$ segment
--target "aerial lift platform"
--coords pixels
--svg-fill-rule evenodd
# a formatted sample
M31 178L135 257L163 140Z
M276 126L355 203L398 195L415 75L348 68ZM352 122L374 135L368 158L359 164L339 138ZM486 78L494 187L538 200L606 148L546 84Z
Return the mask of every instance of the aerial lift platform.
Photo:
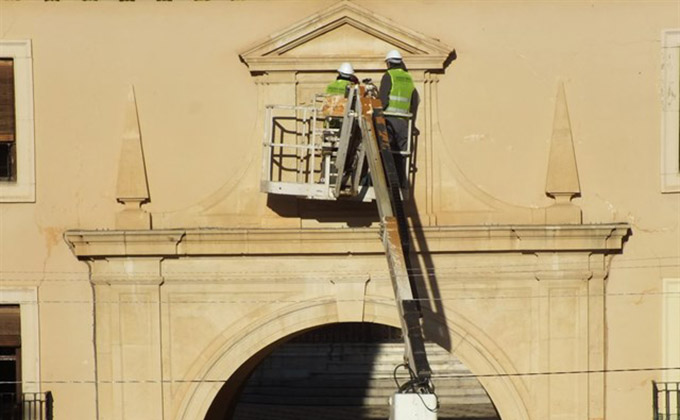
M382 240L385 250L405 345L404 366L411 378L400 386L391 400L390 420L436 420L437 400L431 380L431 370L427 358L421 324L422 315L416 295L415 283L410 265L410 237L402 201L408 194L407 186L401 189L394 154L401 154L407 168L411 167L412 152L411 119L409 114L409 143L406 151L395 151L390 148L384 112L375 87L369 82L364 85L352 85L345 96L317 96L311 106L267 106L266 111L263 165L261 190L266 193L288 195L317 200L346 200L375 201L379 212Z

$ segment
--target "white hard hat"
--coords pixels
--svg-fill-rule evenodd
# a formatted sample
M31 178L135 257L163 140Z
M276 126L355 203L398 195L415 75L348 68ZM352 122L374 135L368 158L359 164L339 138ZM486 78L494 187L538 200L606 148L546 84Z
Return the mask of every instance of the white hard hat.
M393 50L395 49L389 51L386 55L385 60L388 61L402 61L402 57L401 53L397 50Z
M340 73L347 75L352 75L354 74L354 70L352 66L349 62L343 62L337 70Z

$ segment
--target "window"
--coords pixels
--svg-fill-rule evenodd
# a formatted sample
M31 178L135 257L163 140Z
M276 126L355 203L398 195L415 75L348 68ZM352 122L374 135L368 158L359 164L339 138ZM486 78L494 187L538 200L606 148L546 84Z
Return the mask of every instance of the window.
M19 395L23 397L28 393L40 393L40 374L39 349L37 289L31 286L30 288L0 288L0 394L7 395ZM0 414L0 419L5 418Z
M667 278L663 280L663 311L662 328L663 334L662 338L663 356L663 362L665 367L680 367L680 278ZM664 372L664 380L674 382L680 382L680 370L669 370Z
M653 382L653 420L680 420L680 370L674 369L680 366L680 278L667 278L662 280L663 289L662 320L662 345L663 367L668 368L663 373L663 382Z
M657 382L653 381L653 420L680 420L680 382Z
M21 395L21 334L20 309L19 305L0 305L0 399L3 406L10 400L17 400Z
M662 193L680 192L680 71L680 29L663 31L662 42L663 59L662 66L663 71L662 98L663 114L661 158L661 173Z
M14 76L14 60L11 58L0 58L0 181L14 181L16 178L15 166L16 168L15 143L16 139L15 120Z
M31 45L29 40L17 41L0 40L0 202L35 202L34 135L32 67Z

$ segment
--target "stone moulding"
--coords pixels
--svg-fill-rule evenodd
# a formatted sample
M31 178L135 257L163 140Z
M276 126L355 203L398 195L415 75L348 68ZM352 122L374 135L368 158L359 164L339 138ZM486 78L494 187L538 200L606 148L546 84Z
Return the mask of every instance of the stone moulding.
M76 257L80 259L144 256L175 257L194 256L292 255L373 254L382 254L384 250L380 241L378 228L303 228L299 229L181 229L138 231L92 231L72 230L65 233L64 238ZM608 224L532 226L528 225L423 227L412 233L425 237L426 247L419 240L413 240L413 250L418 253L512 252L559 252L587 251L597 253L619 253L630 232L630 225L623 223Z
M339 61L351 61L356 70L384 69L384 51L378 54L355 53L351 57L334 54L315 54L303 57L288 55L291 51L319 37L343 26L347 25L376 39L384 41L386 45L402 50L411 70L443 70L455 56L455 51L437 39L419 33L383 17L363 7L348 1L342 1L260 41L239 54L241 61L248 66L251 72L323 70L334 71Z

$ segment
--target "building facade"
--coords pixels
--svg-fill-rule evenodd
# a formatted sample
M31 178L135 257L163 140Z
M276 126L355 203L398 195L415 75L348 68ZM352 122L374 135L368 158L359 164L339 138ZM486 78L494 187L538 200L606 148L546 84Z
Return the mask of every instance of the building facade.
M343 322L400 326L372 203L310 201L260 192L266 104L307 105L333 78L340 62L351 61L360 77L379 81L388 49L401 51L421 97L416 125L419 131L408 211L427 339L464 364L484 388L501 419L639 419L678 412L653 398L653 389L680 382L680 13L672 1L621 2L305 1L243 1L194 2L0 1L0 178L0 342L4 393L51 393L55 419L227 419L248 377L274 349L299 334ZM448 372L434 372L434 380L446 380Z

